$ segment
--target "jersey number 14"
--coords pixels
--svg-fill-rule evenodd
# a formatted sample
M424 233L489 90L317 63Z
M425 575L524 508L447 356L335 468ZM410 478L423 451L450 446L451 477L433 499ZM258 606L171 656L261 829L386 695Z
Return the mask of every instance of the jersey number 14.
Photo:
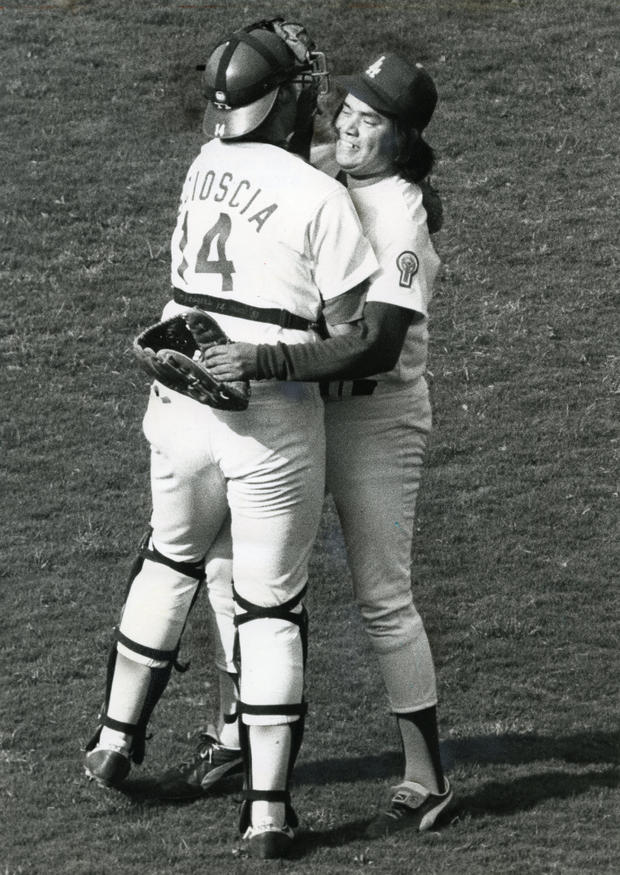
M207 230L203 237L194 268L194 273L216 273L222 276L222 291L229 291L233 289L232 275L235 271L234 263L227 258L225 247L230 234L232 225L230 216L225 213L220 213L219 218L211 228ZM188 214L186 211L183 222L181 239L179 244L183 257L178 272L182 279L189 265L185 257L185 249L188 238L187 234ZM216 241L217 259L209 259L212 245Z

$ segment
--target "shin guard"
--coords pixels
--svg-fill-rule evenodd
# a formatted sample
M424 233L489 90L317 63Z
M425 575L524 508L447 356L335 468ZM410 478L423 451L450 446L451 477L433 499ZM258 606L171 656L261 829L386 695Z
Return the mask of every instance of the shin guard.
M122 633L119 625L114 629L112 645L107 659L106 688L104 702L99 715L99 725L86 747L86 751L94 749L98 743L102 728L106 726L131 736L130 758L139 765L143 760L148 722L169 681L173 668L184 673L189 667L189 663L183 665L177 661L182 635L182 630L175 647L169 651L147 647L129 638ZM107 713L115 670L119 643L127 650L143 658L163 663L163 665L150 668L150 679L139 720L134 724L124 723L109 717ZM166 557L150 545L151 532L150 528L140 542L138 555L131 568L125 595L126 602L134 581L142 569L145 559L164 565L185 576L192 578L198 582L183 625L183 630L190 612L196 601L204 576L204 559L194 563L177 562Z
M291 804L289 786L294 765L302 743L307 705L302 695L302 701L267 704L251 704L243 701L239 701L239 735L244 765L244 788L240 814L239 830L243 834L251 824L251 804L258 800L284 803L286 824L294 829L299 823ZM267 721L270 725L286 725L291 735L289 754L286 772L285 786L280 789L265 790L255 786L253 778L252 759L252 746L250 738L250 728L253 723L261 723L260 717L274 718ZM280 620L298 627L302 652L303 673L307 659L308 617L305 607L296 613L292 612L301 602L305 594L305 588L297 596L282 605L270 607L258 606L240 597L238 593L234 593L235 602L246 613L236 614L235 621L237 632L235 647L236 659L243 682L244 653L240 645L239 627L247 623L268 619Z

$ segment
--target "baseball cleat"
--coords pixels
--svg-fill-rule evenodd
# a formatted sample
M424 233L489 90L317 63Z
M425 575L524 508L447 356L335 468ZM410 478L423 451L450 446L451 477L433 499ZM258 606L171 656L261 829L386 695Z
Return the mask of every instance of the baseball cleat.
M250 856L260 859L277 859L289 856L294 842L294 830L285 824L283 827L276 826L272 818L267 817L254 826L249 826L242 838L247 844Z
M158 795L162 798L177 800L197 798L214 788L220 781L227 777L243 771L243 760L239 749L225 747L219 743L216 737L208 733L202 733L200 743L191 759L167 770L158 780Z
M97 747L93 750L86 753L84 761L85 772L89 780L93 780L100 786L108 788L118 788L130 772L130 762L127 754L118 750Z
M386 810L377 815L370 823L365 832L367 838L380 838L399 831L408 830L423 832L432 828L437 818L452 801L453 794L449 781L445 779L445 790L443 794L432 794L421 785L414 782L404 781L393 789L393 795Z

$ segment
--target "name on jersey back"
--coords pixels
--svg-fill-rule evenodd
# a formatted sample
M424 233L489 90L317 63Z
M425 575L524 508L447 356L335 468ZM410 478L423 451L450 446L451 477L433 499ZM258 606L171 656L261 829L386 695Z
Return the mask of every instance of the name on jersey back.
M200 169L188 176L183 202L192 201L205 201L209 200L235 210L246 218L249 223L254 223L256 232L260 232L265 224L278 208L278 204L274 203L264 205L267 198L263 193L261 188L257 187L247 179L236 180L233 174L227 171L217 174L213 169L204 171Z

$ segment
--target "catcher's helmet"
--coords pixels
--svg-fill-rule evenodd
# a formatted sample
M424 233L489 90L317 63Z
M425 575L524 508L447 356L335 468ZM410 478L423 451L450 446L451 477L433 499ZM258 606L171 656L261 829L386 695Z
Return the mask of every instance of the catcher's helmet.
M224 139L238 138L256 129L266 119L276 100L279 86L295 79L309 76L320 82L327 77L324 57L321 53L313 51L314 46L301 26L281 24L281 18L271 21L264 21L237 31L213 50L204 68L203 84L208 103L202 130L209 136ZM308 38L300 41L299 36Z

